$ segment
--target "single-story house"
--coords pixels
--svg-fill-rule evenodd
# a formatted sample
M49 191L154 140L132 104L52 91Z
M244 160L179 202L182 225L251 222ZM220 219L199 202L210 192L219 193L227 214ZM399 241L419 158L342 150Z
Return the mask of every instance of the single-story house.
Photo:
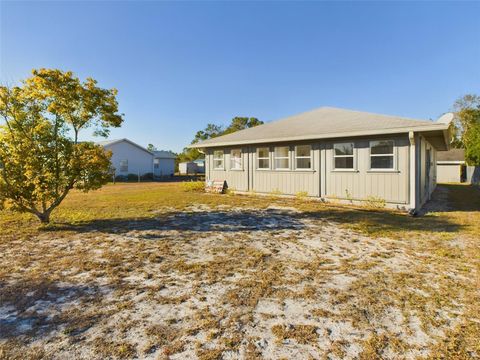
M300 193L325 200L357 202L378 200L390 207L416 212L428 200L436 185L436 152L449 150L449 128L453 115L445 114L436 121L416 120L400 117L327 107L323 107L262 125L200 142L190 146L199 149L206 154L206 181L224 180L229 188L239 192L278 193L292 195Z
M183 175L190 174L204 174L205 172L205 160L203 159L198 159L194 161L183 162L179 163L179 173Z
M112 151L111 163L114 171L115 176L126 176L130 174L140 175L153 174L156 176L168 176L173 175L174 169L175 155L167 151L156 151L152 152L128 139L124 138L123 139L109 140L97 143L106 149Z
M465 160L464 149L451 149L448 151L439 152L437 158L437 182L442 183L458 183L466 181L466 169Z
M154 176L156 177L169 176L173 176L175 171L175 163L176 155L169 151L155 150L153 153L153 168Z

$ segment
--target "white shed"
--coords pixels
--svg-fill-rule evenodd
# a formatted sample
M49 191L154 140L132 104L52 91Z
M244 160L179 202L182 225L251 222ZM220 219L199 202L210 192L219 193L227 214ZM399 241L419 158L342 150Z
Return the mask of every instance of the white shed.
M153 154L149 151L141 146L125 138L123 139L111 140L100 142L98 143L106 149L112 151L111 163L115 172L115 176L122 175L127 176L128 174L143 175L149 173L153 173Z
M153 171L155 177L168 176L173 176L175 171L175 161L176 155L169 151L159 151L155 150L157 151L153 151Z
M194 161L193 163L192 161L190 162L183 162L179 163L179 173L183 175L191 174L195 174L197 171L197 166Z
M465 168L465 164L464 149L452 149L448 151L439 151L437 154L437 182L442 183L457 183L464 182L466 177Z

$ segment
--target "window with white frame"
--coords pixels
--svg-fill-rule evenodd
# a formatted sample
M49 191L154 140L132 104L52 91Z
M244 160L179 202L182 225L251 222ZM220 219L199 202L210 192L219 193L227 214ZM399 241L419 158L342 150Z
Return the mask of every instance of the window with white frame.
M354 143L335 143L334 146L334 169L347 170L354 170Z
M235 170L241 170L242 168L242 153L241 149L232 149L230 153L230 169Z
M284 170L284 169L288 169L290 168L289 147L287 146L282 146L278 147L275 147L274 152L275 169Z
M257 148L257 168L260 169L269 169L270 167L270 149L267 147L260 147L262 148Z
M159 168L160 160L161 159L155 158L154 161L154 169L158 169Z
M295 147L295 163L296 169L311 169L312 167L312 155L311 157L312 152L311 145L299 145Z
M214 169L219 170L224 170L224 151L222 150L215 150L213 154L213 161Z
M128 172L128 160L124 159L126 160L120 160L119 164L120 170L119 168L120 172Z
M377 141L370 141L370 169L393 170L395 165L394 164L395 160L394 151L394 140L379 140Z

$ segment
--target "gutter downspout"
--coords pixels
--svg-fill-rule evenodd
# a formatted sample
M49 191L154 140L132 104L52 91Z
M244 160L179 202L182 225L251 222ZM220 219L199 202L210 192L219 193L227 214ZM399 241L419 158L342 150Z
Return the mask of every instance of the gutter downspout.
M409 205L410 209L409 210L409 214L413 216L416 215L417 209L417 203L416 199L417 197L416 190L417 186L416 185L417 181L416 160L416 147L415 134L413 131L409 131L409 141L410 145L409 148Z

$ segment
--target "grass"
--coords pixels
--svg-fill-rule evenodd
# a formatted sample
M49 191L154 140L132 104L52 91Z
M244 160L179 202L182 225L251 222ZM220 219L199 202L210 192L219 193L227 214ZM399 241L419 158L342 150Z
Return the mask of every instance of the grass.
M322 203L297 197L293 199L274 197L208 194L185 190L184 185L169 183L117 183L88 194L73 192L52 216L53 224L42 226L31 216L0 211L0 353L0 358L125 358L148 356L164 358L174 355L186 358L219 359L226 357L266 358L351 357L370 359L389 357L469 359L480 355L480 190L468 186L446 185L439 188L434 202L425 216L413 218L399 212Z

